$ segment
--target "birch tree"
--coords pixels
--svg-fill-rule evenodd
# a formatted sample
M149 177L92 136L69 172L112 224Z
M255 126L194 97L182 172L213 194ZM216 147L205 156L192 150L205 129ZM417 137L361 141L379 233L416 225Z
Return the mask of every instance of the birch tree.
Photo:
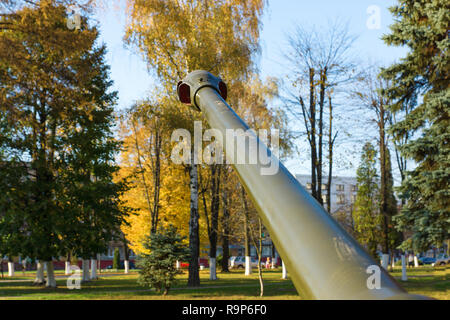
M330 199L333 159L333 151L338 131L332 132L335 125L332 98L345 85L353 81L356 77L356 63L348 53L356 37L349 34L347 25L337 22L329 25L325 32L320 32L314 28L295 27L294 31L287 36L288 49L285 55L292 73L288 75L289 83L283 98L290 115L300 122L303 127L301 131L306 137L309 146L311 171L311 189L312 195L319 203L324 204L322 193L323 189L327 190L327 198ZM325 169L326 157L324 148L327 143L328 149L328 176L327 187L323 188L323 175ZM330 203L327 199L327 208L330 210ZM328 124L326 117L328 108Z
M258 50L259 24L264 4L262 0L242 1L237 0L229 1L196 1L192 0L174 1L152 0L153 1L127 0L129 20L126 31L125 41L131 46L137 49L145 58L149 66L157 75L160 82L170 95L175 95L175 86L188 72L198 69L204 69L220 75L225 79L230 79L229 86L234 81L245 77L252 64L252 58ZM199 238L199 208L198 169L197 164L191 162L189 170L191 200L189 225L191 230L189 236L191 255L189 266L188 286L198 286L200 282L198 270ZM194 114L192 110L186 109L183 116L192 121L199 118L198 114ZM195 157L191 153L191 161Z

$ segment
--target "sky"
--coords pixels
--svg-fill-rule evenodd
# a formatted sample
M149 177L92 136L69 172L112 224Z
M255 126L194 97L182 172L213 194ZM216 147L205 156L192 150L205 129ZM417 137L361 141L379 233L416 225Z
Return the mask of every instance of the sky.
M389 47L381 40L382 35L389 33L389 26L394 21L388 7L395 4L396 0L346 0L342 1L330 0L269 0L262 19L261 42L261 52L258 63L261 78L271 77L283 77L286 73L286 64L283 58L283 48L286 48L286 36L297 24L305 27L326 28L329 22L337 20L348 23L350 34L358 36L352 49L352 54L365 62L387 65L404 56L407 52L405 48ZM107 61L111 68L111 77L114 82L114 87L119 93L118 109L126 108L132 105L133 101L144 98L148 94L154 83L154 79L149 75L146 64L139 55L124 46L123 40L125 21L124 10L111 7L99 12L96 16L100 26L101 39L108 47ZM308 167L303 163L292 159L285 164L292 173L308 173ZM337 168L335 172L338 175L350 176L355 174L357 162L349 167ZM360 148L354 152L355 158L359 158Z

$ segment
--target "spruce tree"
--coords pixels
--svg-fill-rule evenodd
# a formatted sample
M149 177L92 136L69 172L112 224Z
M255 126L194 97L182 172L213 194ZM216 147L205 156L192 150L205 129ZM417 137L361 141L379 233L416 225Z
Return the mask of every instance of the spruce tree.
M151 233L144 242L144 247L150 252L142 255L138 261L138 266L140 269L138 281L140 284L154 288L163 295L167 294L175 279L176 275L182 272L176 268L176 261L181 261L189 258L190 252L184 241L186 237L181 237L177 232L176 228L171 225L169 227L156 233Z
M376 151L372 144L368 142L364 146L360 164L357 170L357 185L358 189L354 209L352 213L353 217L356 238L362 245L366 247L370 254L376 259L378 259L377 252L377 247L382 238L382 226L383 218L380 212L380 205L378 179L376 167Z
M423 0L419 1L399 0L399 3L390 9L396 20L391 27L391 33L383 37L384 41L389 45L410 47L408 54L398 62L383 70L381 75L393 84L383 92L393 103L390 107L393 112L398 111L410 100L418 96L418 103L404 118L393 125L391 131L395 139L399 140L408 135L408 142L399 147L401 154L406 158L414 160L417 166L407 173L400 190L407 203L395 220L400 230L413 230L413 235L409 242L416 250L425 249L432 245L439 245L449 237L450 225L450 115L449 62L450 42L448 34L450 22L450 6L446 0Z

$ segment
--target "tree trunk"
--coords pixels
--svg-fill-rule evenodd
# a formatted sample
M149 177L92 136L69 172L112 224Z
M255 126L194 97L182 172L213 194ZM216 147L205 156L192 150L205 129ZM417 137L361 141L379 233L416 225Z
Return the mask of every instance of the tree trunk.
M217 280L216 269L216 258L209 257L211 258L209 258L210 276L210 280Z
M90 279L93 280L97 279L98 278L97 273L97 260L95 259L91 259L91 272Z
M416 254L414 254L414 267L417 268L419 267L419 264L418 259Z
M71 266L70 261L65 261L65 275L70 275L71 273Z
M46 267L47 271L46 287L52 288L56 288L56 282L55 278L53 261L47 261L46 263L47 269Z
M319 118L318 129L319 133L318 150L317 173L317 198L319 203L323 205L322 190L322 177L323 155L323 117L325 97L326 81L327 67L323 67L325 68L320 72L319 98Z
M9 277L13 277L15 274L15 267L14 262L10 261L8 261L8 275Z
M65 266L65 275L71 275L72 271L71 273L71 267L70 269L71 264L70 261L71 257L71 253L69 252L66 257Z
M389 263L389 255L383 253L382 258L382 263L381 263L383 268L387 271L388 271Z
M388 199L387 181L386 148L387 148L385 134L385 120L384 107L380 105L379 110L380 117L378 121L380 140L380 176L381 181L380 185L381 205L381 212L383 216L383 234L384 236L382 249L384 254L389 254L389 231L388 212L387 197Z
M153 232L153 216L154 212L152 210L152 206L151 206L149 189L147 183L145 176L145 171L142 164L140 148L137 136L137 132L136 123L132 120L132 124L134 132L134 138L135 146L137 154L137 158L140 172L144 189L145 196L149 213L152 218L151 232Z
M401 256L402 275L401 281L402 280L403 281L407 281L406 263L406 258L404 252Z
M196 287L200 285L199 268L199 222L198 199L198 169L196 163L195 165L193 160L189 169L190 179L190 209L189 232L189 247L191 255L190 256L189 265L188 286L191 287ZM192 150L191 159L194 159L194 153Z
M258 254L258 275L260 286L260 296L261 298L264 294L264 285L262 271L261 263L262 257L262 222L260 218L258 218L258 222L259 226L258 234L259 244L258 242L259 247Z
M159 207L160 189L161 185L160 180L160 161L161 163L160 157L162 140L158 125L157 125L155 136L155 151L154 149L155 157L155 163L153 175L154 175L154 197L153 208L152 223L151 227L152 229L152 233L155 233L157 230L159 218Z
M89 266L90 260L88 259L83 259L82 262L82 282L89 282L90 280L90 273Z
M316 119L315 96L315 89L314 78L315 70L312 68L310 68L309 73L309 80L310 90L309 94L310 98L310 120L309 118L310 126L310 137L311 159L311 186L312 196L317 200L317 175L316 177L317 169L317 160L316 137Z
M37 264L36 277L34 281L34 284L37 285L42 285L45 283L44 274L44 262L40 261L38 261Z
M334 144L337 134L337 132L333 137L333 125L332 127L333 122L332 103L331 96L330 93L328 97L329 103L329 124L328 147L328 164L329 162L328 170L327 193L327 197L326 201L327 205L327 210L331 215L331 186L332 182L333 160L333 150Z
M245 274L246 276L251 274L252 272L251 259L250 242L249 221L248 222L249 216L249 211L246 199L246 196L245 191L242 185L241 186L241 196L243 205L244 213L244 237L245 259Z
M227 172L225 168L224 182L225 180L222 190L222 201L223 205L222 208L223 213L222 224L222 245L223 257L221 265L222 272L229 272L228 262L230 257L229 250L229 232L230 234L229 225L229 218L228 197L228 193L226 188L226 184Z
M282 279L287 279L287 271L284 261L282 261Z
M210 250L209 254L210 260L210 280L217 280L216 271L217 240L218 240L217 232L218 230L218 222L220 206L220 178L221 174L220 165L213 164L210 168L211 168L211 224L209 230Z
M127 274L129 273L129 248L127 242L127 241L124 236L123 238L124 254L124 273ZM156 232L156 228L155 230L152 232Z

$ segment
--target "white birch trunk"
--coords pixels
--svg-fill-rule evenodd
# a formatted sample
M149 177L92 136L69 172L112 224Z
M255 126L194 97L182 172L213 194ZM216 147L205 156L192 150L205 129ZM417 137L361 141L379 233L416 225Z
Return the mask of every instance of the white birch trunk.
M282 279L287 279L287 271L284 261L282 261Z
M90 279L93 280L97 279L98 278L97 273L97 260L95 259L91 259L91 272Z
M89 264L90 260L87 260L83 259L82 262L82 282L86 282L90 281L90 279Z
M125 260L124 263L124 273L127 274L129 273L129 260Z
M176 262L176 268L177 270L180 269L181 265L180 266L180 262L178 259Z
M8 275L9 277L13 277L15 274L14 262L8 262Z
M252 273L251 258L250 256L246 256L245 259L245 274L246 276L251 274Z
M419 267L419 264L418 259L416 255L414 255L414 266L415 268Z
M71 266L70 261L65 261L65 275L71 275L72 271L71 273Z
M403 281L407 281L407 276L406 269L407 271L406 264L406 259L405 255L403 255L401 256L402 272L402 276L401 280Z
M388 270L389 260L389 255L387 254L383 254L382 257L382 263L381 263L383 268L387 271Z
M211 258L210 256L209 260L210 272L210 280L217 280L216 269L216 258Z
M45 283L44 276L44 262L38 261L37 264L36 277L34 281L34 284L41 285Z
M56 288L56 283L54 271L53 261L48 261L47 263L46 261L47 276L46 283L46 287Z

